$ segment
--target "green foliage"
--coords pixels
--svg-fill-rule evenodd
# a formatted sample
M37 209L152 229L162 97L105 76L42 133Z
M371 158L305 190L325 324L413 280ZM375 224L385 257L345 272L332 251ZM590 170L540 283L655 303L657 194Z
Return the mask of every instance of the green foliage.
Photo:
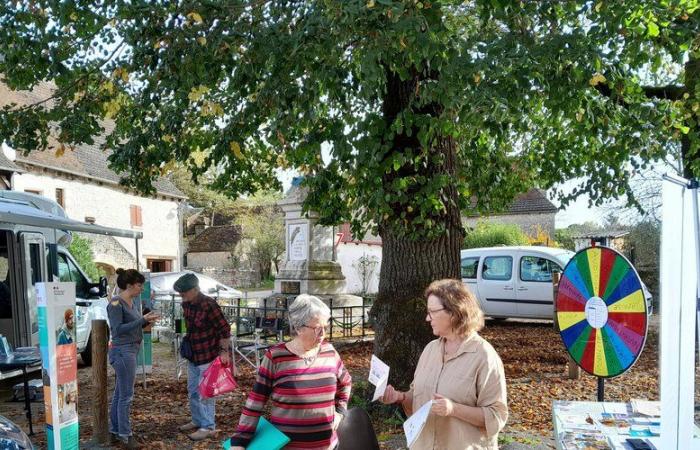
M528 245L528 238L517 225L511 224L492 223L483 221L479 221L475 229L468 233L464 242L464 248L472 248L489 247L503 245L509 246L524 245Z
M571 230L567 228L565 229L555 229L555 240L559 245L561 247L568 250L575 251L575 243L573 239Z
M90 241L76 234L73 234L71 244L68 250L85 273L92 282L97 282L104 272L98 268L94 262L94 254L92 250Z
M243 238L247 240L246 255L251 264L257 269L261 277L261 282L271 279L271 267L273 263L277 271L281 256L285 250L284 219L282 211L276 206L276 202L281 199L281 194L274 192L266 192L247 198L238 200L236 221L242 225Z
M306 175L311 192L307 205L320 212L323 223L351 220L357 234L369 226L414 238L437 237L447 231L452 209L484 211L506 206L515 194L535 185L546 189L565 179L589 175L572 194L557 193L564 204L585 190L597 202L626 193L631 174L685 139L687 157L695 155L698 102L693 62L698 52L696 33L699 13L696 2L647 0L502 2L494 0L410 2L387 1L229 2L151 2L140 0L115 4L78 0L69 2L29 1L5 2L0 8L0 48L4 49L0 72L11 89L28 89L45 80L56 84L52 101L24 107L6 105L0 118L0 138L24 153L49 148L48 128L56 128L60 154L70 145L95 142L113 151L109 162L130 187L152 192L152 182L181 163L194 178L210 173L213 187L231 197L279 186L275 171L291 167ZM321 144L328 143L332 161L323 163ZM683 158L696 170L694 158Z
M634 260L633 262L635 266L648 268L657 269L660 261L660 241L661 227L659 223L652 219L638 223L632 227L628 236L628 241L631 246Z

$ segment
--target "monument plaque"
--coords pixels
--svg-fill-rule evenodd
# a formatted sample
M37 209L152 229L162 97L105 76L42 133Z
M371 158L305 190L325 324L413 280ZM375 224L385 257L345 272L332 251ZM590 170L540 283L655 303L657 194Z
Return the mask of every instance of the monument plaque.
M305 261L308 256L308 241L307 224L301 223L297 223L288 225L289 261Z
M284 294L296 295L300 294L300 281L281 281L281 293Z

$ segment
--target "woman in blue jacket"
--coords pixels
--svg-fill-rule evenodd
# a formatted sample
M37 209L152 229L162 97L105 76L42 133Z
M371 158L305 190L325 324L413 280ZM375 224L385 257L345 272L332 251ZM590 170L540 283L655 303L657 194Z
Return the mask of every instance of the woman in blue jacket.
M114 369L116 377L115 386L110 413L110 430L113 440L122 442L129 449L138 448L138 444L132 433L129 419L131 404L133 397L136 374L136 360L143 336L142 328L158 319L158 313L150 312L142 316L141 312L134 303L134 299L140 297L145 279L143 275L134 269L117 269L117 285L120 289L119 294L114 296L107 308L110 328L111 342L109 353L109 361Z

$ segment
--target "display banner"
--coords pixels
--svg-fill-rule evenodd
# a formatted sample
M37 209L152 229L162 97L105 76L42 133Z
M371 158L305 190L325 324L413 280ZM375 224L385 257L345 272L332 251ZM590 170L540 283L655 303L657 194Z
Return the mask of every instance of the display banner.
M41 352L47 439L47 449L52 450L71 450L79 448L79 429L77 409L78 394L77 373L77 358L75 312L75 283L51 282L49 283L36 283L40 346Z
M148 324L143 330L143 338L142 345L137 357L137 373L152 373L152 338L151 331L152 325ZM142 314L145 310L149 311L153 309L153 303L151 297L151 293L150 272L146 271L141 273L145 276L145 281L143 285L143 289L140 297L138 306Z

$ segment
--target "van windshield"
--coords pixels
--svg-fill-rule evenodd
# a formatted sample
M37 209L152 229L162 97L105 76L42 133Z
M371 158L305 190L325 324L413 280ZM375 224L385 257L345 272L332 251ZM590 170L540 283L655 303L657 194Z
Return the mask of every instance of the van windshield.
M576 253L572 251L566 250L565 250L558 254L552 255L560 264L563 270L568 263L571 259Z

